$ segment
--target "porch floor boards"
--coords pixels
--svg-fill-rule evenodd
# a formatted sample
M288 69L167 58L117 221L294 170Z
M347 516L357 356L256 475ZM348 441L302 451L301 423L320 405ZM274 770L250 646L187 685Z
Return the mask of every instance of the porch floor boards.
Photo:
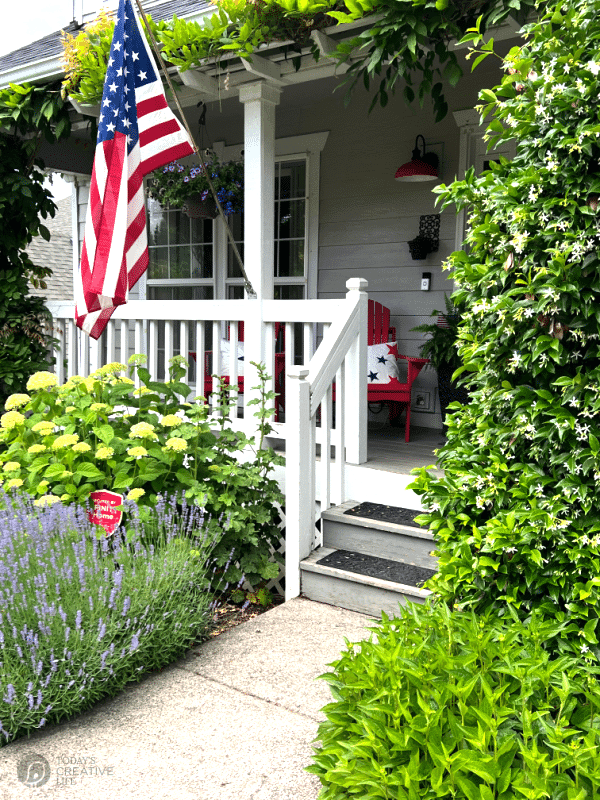
M441 447L445 440L444 433L440 430L421 427L411 425L409 444L404 441L404 424L397 428L384 423L370 422L368 430L367 462L360 466L368 468L403 474L409 474L412 469L437 463L434 449ZM442 475L442 470L435 470L433 474Z

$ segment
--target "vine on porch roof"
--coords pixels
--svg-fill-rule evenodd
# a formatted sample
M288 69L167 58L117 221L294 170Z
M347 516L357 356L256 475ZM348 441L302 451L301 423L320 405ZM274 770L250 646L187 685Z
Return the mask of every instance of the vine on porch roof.
M8 395L23 390L30 375L47 366L47 341L45 331L48 315L42 298L29 295L29 283L38 288L46 288L45 280L52 272L47 266L33 263L26 251L34 236L40 235L48 241L51 235L40 219L54 216L56 207L50 190L44 187L43 162L35 155L42 137L53 143L70 135L69 114L57 84L44 86L14 85L0 92L0 217L2 221L0 228L0 407Z
M413 486L430 510L426 518L437 535L440 573L428 584L449 603L510 618L508 605L526 622L535 610L558 623L563 638L575 641L584 656L600 657L600 509L597 498L600 475L600 49L600 0L565 0L551 7L541 20L527 27L526 46L512 49L503 61L505 76L497 89L480 92L482 118L493 115L486 132L491 145L514 138L517 144L516 157L510 162L502 158L479 176L471 168L464 179L438 189L444 204L469 209L468 252L458 250L447 263L458 286L454 297L466 306L459 330L459 352L470 380L471 402L448 416L448 441L438 456L446 475L438 480L423 469ZM478 54L485 55L478 30L473 33Z
M310 35L312 31L371 17L373 23L357 36L338 44L332 55L340 63L351 61L344 83L349 85L348 96L359 81L374 91L371 108L379 103L384 107L399 83L405 83L402 96L409 105L417 98L422 105L430 97L438 120L444 117L448 109L444 94L444 82L454 87L463 74L450 42L461 38L479 18L482 33L512 15L519 24L544 3L535 0L383 0L243 0L214 0L216 12L201 23L174 17L171 21L149 22L166 60L184 70L204 65L208 60L220 64L225 56L239 56L250 60L260 47L275 42L283 42L286 51L299 69L299 56L308 47L314 59L320 60L319 48ZM94 104L100 102L114 22L105 17L75 36L65 35L65 90L81 103Z

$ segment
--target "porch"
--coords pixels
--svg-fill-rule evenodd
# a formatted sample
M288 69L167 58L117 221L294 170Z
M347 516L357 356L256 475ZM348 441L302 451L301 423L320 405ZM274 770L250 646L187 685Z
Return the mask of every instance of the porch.
M324 516L328 509L352 500L420 510L420 498L409 489L412 468L433 465L442 431L412 426L410 443L404 442L404 426L396 428L367 421L367 281L351 278L344 300L291 301L287 300L173 301L134 301L117 309L100 341L91 340L75 327L71 305L49 304L54 317L56 371L61 382L76 374L86 376L107 362L126 362L132 353L145 353L152 381L168 376L168 361L177 354L191 362L188 376L191 395L207 397L209 418L219 425L218 375L227 374L230 382L243 388L233 427L251 436L254 432L258 377L252 362L264 362L271 377L266 388L279 392L277 403L270 401L273 412L283 405L282 421L274 422L268 444L285 453L285 466L276 468L275 476L285 495L285 592L287 600L302 593L301 565L326 543L323 537ZM277 353L276 329L285 330L285 351ZM224 342L229 343L226 356L220 348ZM243 323L244 342L237 337ZM367 544L361 553L374 549Z

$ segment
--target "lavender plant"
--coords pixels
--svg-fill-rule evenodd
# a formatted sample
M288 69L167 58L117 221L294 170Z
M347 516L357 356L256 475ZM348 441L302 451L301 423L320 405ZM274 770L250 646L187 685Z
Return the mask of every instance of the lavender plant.
M214 613L215 600L208 588L215 541L200 509L175 496L167 503L160 498L150 520L142 521L134 503L127 503L130 512L128 530L120 527L111 538L97 532L81 505L36 507L32 499L13 492L0 497L4 507L0 529L0 746L32 730L82 711L101 698L116 694L127 682L139 679L142 674L171 662L204 634Z

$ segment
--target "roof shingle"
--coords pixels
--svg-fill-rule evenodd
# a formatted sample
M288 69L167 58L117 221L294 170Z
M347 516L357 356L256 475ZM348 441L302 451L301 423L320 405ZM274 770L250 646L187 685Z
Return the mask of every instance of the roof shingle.
M24 47L0 57L0 74L10 69L26 65L53 56L59 56L62 52L61 38L62 30L74 33L82 27L77 22L71 21L61 30L56 31ZM179 17L184 17L207 12L213 5L207 0L167 0L163 2L144 2L144 10L148 12L154 20L165 20L170 19L175 15Z

